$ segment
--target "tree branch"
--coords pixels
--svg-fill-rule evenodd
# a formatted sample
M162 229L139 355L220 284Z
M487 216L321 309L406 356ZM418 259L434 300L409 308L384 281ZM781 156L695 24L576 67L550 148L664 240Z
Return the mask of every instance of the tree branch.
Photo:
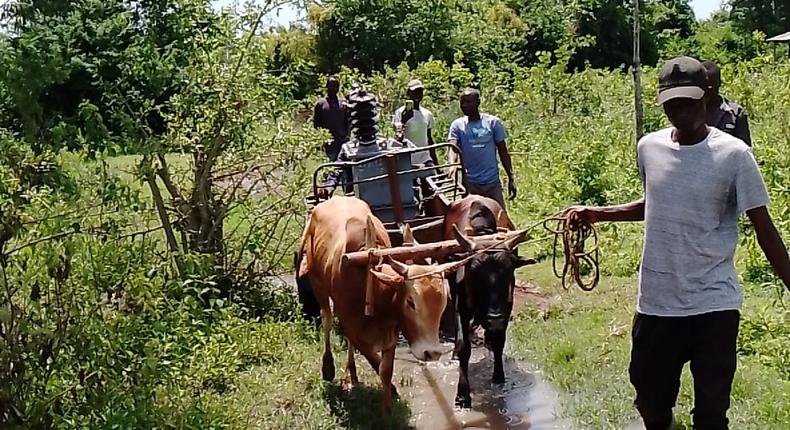
M161 178L166 188L174 201L179 202L183 201L183 197L180 191L177 187L172 180L168 164L164 155L158 152L157 156L160 163L160 167L157 171L157 175Z
M171 222L167 213L161 193L156 182L155 176L151 175L146 175L146 180L148 183L152 193L157 210L163 226L166 238L180 276L182 277L185 275L186 271L183 261L181 259L179 248L172 227Z
M34 246L38 244L81 233L80 231L76 230L69 231L63 232L40 238L16 247L10 250L3 253L4 256L8 256L17 252L25 248Z

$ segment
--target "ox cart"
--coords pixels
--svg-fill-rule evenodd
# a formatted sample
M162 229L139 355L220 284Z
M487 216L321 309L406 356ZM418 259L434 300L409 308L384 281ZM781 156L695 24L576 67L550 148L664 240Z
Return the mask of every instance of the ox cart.
M361 90L349 96L354 139L344 145L337 160L319 166L313 176L312 192L304 199L309 215L301 245L295 259L297 284L305 315L312 318L321 315L325 345L322 372L324 380L332 381L335 371L329 339L334 312L342 322L349 346L345 381L353 386L357 382L354 352L356 348L380 375L384 390L383 407L388 411L396 340L400 328L417 360L436 361L442 354L438 336L440 326L453 326L460 368L456 406L471 408L468 368L470 351L470 329L473 321L484 327L486 342L494 353L493 382L504 382L502 358L508 321L512 311L516 269L536 262L518 256L515 246L526 239L527 230L516 230L501 207L493 200L477 196L466 197L461 151L451 142L418 148L409 142L379 137L374 96ZM565 225L551 233L562 236L566 261L563 280L569 266L578 274L578 263L588 257L583 248L587 230L575 230ZM427 150L454 151L456 163L414 166L411 155ZM353 198L329 198L338 194ZM451 297L453 305L445 307Z
M448 240L443 230L445 216L451 204L467 195L464 185L465 177L462 154L459 147L452 143L441 143L418 148L409 141L379 137L375 97L362 89L351 94L348 98L353 139L344 144L337 160L320 164L313 173L311 190L304 200L308 215L318 205L335 195L353 196L367 203L375 216L383 223L393 248L373 251L369 254L358 253L345 257L353 264L366 264L370 258L390 257L402 261L431 259L435 261L451 259L453 255L465 252L464 244L456 240ZM455 153L454 162L426 165L412 165L413 154L435 150L437 154ZM300 299L306 317L318 317L318 307L306 282L297 277ZM525 232L500 231L498 234L472 238L479 249L502 243L515 237L525 237ZM297 251L294 262L297 272L302 256Z

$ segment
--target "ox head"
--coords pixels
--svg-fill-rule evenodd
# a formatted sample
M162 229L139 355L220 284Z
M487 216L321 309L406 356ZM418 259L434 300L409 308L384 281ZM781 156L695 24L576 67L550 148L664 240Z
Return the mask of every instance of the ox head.
M514 271L518 268L534 263L536 261L518 256L516 250L517 243L523 239L519 237L511 239L494 249L479 253L470 259L464 269L457 272L456 280L459 285L463 283L466 293L467 305L473 309L475 319L486 331L486 340L504 336L512 309L515 280ZM486 207L473 205L470 215L470 224L476 234L490 234L496 232L497 225L496 219ZM469 252L476 252L475 244L454 225L454 230L457 240Z
M439 330L440 320L448 301L449 289L444 274L455 269L456 265L450 263L442 265L424 265L403 263L389 258L387 263L379 265L371 271L378 281L397 288L394 302L398 309L401 330L409 343L411 352L418 360L429 361L437 361L443 352L439 341Z

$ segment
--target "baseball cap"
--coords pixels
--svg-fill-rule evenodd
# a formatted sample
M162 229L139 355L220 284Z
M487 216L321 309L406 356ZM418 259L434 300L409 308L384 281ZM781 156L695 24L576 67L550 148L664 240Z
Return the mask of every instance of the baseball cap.
M407 86L408 90L412 91L420 88L424 88L423 83L418 79L413 79L409 81Z
M681 98L687 98L697 100L703 99L705 93L705 89L708 85L707 73L702 63L691 57L683 56L669 60L662 68L659 73L659 83L658 104L663 104L670 100Z

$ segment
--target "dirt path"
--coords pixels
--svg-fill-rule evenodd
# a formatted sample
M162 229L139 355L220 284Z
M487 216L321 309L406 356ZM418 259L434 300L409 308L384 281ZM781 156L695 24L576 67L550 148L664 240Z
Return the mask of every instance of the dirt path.
M469 371L473 402L470 410L455 409L454 402L458 377L458 360L452 360L450 352L446 353L440 361L428 363L420 362L411 355L406 344L397 349L393 381L398 389L402 399L408 401L412 414L411 425L414 430L453 430L457 429L528 430L570 429L571 425L557 417L559 397L555 390L547 384L533 367L509 357L506 350L504 365L506 380L505 384L495 384L491 382L493 367L493 354L483 347L473 347L470 360ZM548 299L542 297L534 286L519 284L515 295L516 309L528 303L542 309ZM294 280L292 274L269 278L273 285L294 286ZM453 345L446 342L445 347L449 352Z
M458 362L450 359L451 354L446 354L439 362L425 363L418 362L409 352L408 347L398 347L395 366L395 380L399 387L402 398L409 402L412 413L412 425L416 430L467 429L502 429L527 430L565 429L570 427L557 418L558 394L544 382L538 373L531 371L529 366L506 356L504 365L507 380L504 384L492 384L493 355L483 347L472 349L469 371L473 402L471 410L461 410L453 407L458 377ZM453 345L447 344L449 350Z

